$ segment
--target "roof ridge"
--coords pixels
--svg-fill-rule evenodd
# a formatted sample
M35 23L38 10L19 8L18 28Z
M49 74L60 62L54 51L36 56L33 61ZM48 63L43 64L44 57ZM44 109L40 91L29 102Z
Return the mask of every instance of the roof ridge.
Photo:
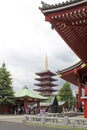
M81 1L86 1L84 0L65 0L67 1L60 3L60 2L57 4L53 4L55 5L51 4L51 5L46 3L42 1L41 0L42 7L39 7L40 10L43 11L41 10L46 10L50 9L57 8L69 5L77 3Z

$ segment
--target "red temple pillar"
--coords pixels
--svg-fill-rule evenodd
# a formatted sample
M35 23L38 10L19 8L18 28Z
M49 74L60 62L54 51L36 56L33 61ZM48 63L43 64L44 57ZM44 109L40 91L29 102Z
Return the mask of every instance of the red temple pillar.
M77 97L76 96L77 100L77 110L81 110L82 108L81 100L82 92L82 85L80 81L80 77L77 69L74 69L74 73L77 79L78 85L78 94L76 95Z
M79 80L78 81L78 100L77 109L81 109L82 107L81 102L82 90L82 86Z
M85 85L85 95L87 98L87 82Z
M77 100L76 106L77 111L78 109L78 91L76 94L76 102Z
M87 118L87 97L85 98L84 99L84 118Z
M83 97L81 97L81 99L84 103L84 118L87 118L87 82L85 85L85 96Z

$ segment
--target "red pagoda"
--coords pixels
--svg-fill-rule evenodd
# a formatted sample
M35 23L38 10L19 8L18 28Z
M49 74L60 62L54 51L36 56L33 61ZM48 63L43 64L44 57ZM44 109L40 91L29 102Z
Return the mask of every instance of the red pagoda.
M52 29L55 29L57 33L61 36L66 43L76 54L81 60L82 61L78 63L73 66L70 67L64 70L60 71L61 78L62 78L78 86L78 106L77 104L78 109L82 107L81 106L82 100L84 103L84 117L87 118L87 0L72 0L68 1L52 5L42 2L42 7L40 7L41 12L44 14L45 18L45 20L49 22L51 25ZM82 97L82 88L84 89L85 93L84 97Z
M46 54L45 70L42 71L35 74L39 76L39 78L35 78L35 80L39 81L39 83L34 84L40 88L34 90L37 91L41 93L41 94L45 96L49 96L53 94L53 92L54 92L58 91L53 88L54 87L58 85L53 83L55 81L56 81L58 80L53 78L53 76L56 76L56 74L52 72L48 69L48 59Z

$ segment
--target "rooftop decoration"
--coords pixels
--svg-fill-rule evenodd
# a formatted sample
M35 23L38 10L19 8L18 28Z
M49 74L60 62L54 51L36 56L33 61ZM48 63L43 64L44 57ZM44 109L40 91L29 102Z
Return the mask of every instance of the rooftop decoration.
M45 69L48 70L48 58L46 53L45 65Z

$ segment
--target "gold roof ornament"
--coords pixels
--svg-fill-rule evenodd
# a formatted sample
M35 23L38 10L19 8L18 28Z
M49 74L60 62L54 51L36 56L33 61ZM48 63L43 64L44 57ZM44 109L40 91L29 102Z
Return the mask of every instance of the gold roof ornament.
M84 68L86 65L84 62L81 66L81 68Z
M45 65L45 69L48 70L48 57L46 53Z

